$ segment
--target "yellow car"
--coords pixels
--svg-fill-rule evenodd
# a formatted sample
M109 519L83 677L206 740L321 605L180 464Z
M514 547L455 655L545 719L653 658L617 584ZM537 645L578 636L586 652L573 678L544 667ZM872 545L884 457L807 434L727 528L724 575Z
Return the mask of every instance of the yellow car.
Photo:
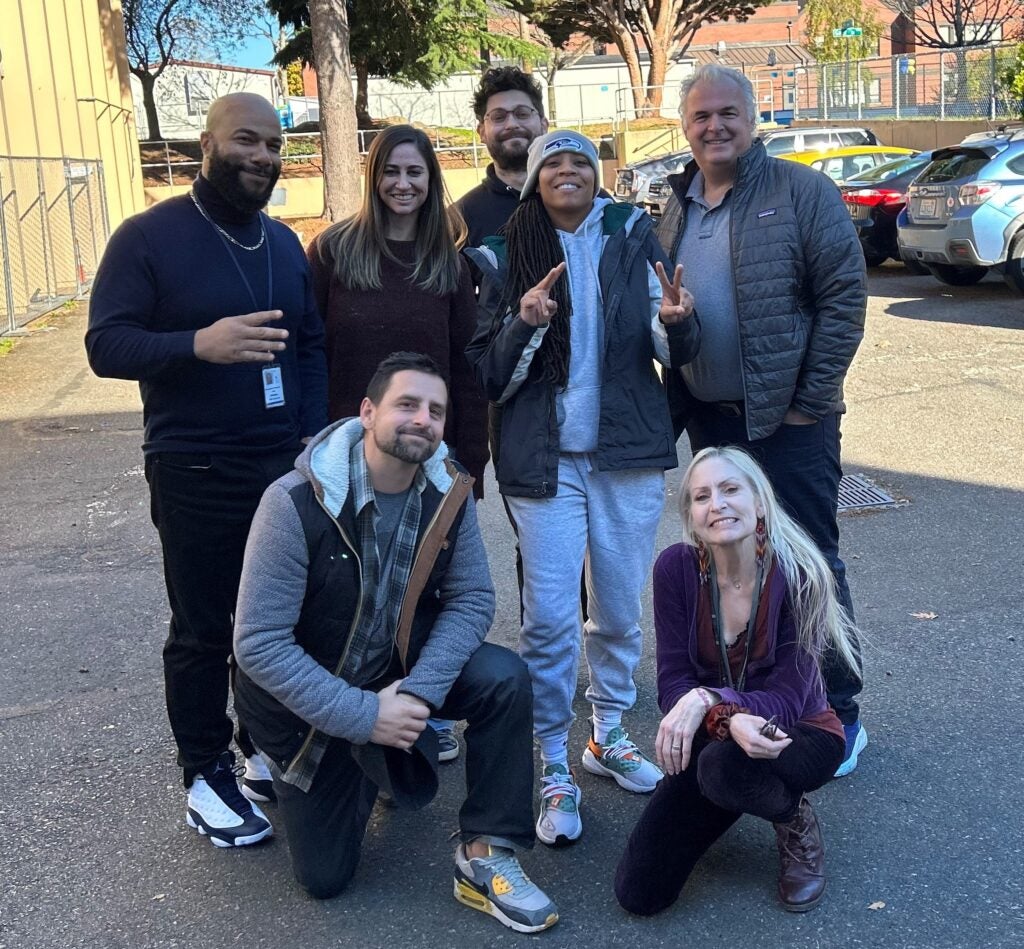
M849 179L854 179L876 166L908 156L916 154L916 150L892 146L872 146L864 145L839 148L825 151L790 153L777 156L782 159L805 164L825 174L838 185Z

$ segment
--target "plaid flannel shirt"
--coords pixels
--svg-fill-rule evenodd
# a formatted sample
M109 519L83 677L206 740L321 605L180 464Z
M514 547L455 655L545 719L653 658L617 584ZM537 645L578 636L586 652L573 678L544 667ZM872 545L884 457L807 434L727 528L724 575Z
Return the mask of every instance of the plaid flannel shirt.
M354 685L364 685L385 671L387 666L366 672L361 668L381 610L387 611L386 628L393 643L400 611L416 554L418 529L421 515L421 495L428 482L421 466L418 469L390 545L387 569L381 564L376 535L378 511L361 440L353 444L350 456L350 486L359 536L362 595L364 607L355 630L339 677ZM299 755L281 779L308 793L331 736L316 731L305 754ZM386 574L385 585L380 584L382 573Z

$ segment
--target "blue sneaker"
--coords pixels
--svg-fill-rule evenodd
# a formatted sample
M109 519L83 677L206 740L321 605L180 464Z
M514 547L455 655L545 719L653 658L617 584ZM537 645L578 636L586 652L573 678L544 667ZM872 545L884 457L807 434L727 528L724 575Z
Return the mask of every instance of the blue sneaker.
M853 725L844 725L845 741L845 752L844 757L834 776L838 778L848 775L856 769L859 755L868 744L868 735L858 719Z

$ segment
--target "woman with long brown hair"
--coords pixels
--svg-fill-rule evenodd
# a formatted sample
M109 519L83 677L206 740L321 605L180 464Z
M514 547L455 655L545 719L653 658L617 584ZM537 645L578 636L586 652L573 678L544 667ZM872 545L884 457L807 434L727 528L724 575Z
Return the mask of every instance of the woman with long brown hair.
M476 326L474 283L457 247L466 230L460 216L449 205L438 159L426 134L410 125L396 125L379 132L372 142L366 161L364 197L360 209L352 216L327 228L307 248L317 301L325 322L329 385L329 420L355 416L375 367L394 350L417 352L432 356L448 379L451 401L444 439L453 455L477 480L478 497L482 490L482 474L488 458L486 435L486 401L463 354Z

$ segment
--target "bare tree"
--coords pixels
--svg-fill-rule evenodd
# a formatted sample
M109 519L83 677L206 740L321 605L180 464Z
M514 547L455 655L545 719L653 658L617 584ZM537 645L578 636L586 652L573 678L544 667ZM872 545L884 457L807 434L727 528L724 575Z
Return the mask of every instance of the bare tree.
M1021 8L1019 0L880 0L886 7L905 18L918 45L933 48L956 48L989 44L997 41L1016 38L1021 33Z
M324 217L332 223L355 212L360 202L359 150L357 146L357 123L351 78L352 68L349 45L350 33L346 4L340 0L308 0L308 10L313 56L317 69L322 153L324 157Z
M772 0L563 0L559 3L549 3L544 0L507 0L510 6L531 16L537 7L557 8L574 23L577 30L597 39L615 43L628 69L637 114L656 114L661 106L668 63L684 54L703 23L728 19L745 20L758 8L767 5ZM649 58L647 78L642 77L641 52L646 52Z
M131 73L137 77L141 85L147 124L147 140L162 141L159 118L154 92L157 81L173 58L188 58L204 51L216 53L241 43L248 32L247 24L265 8L261 0L122 0L121 5L125 29L128 66Z

